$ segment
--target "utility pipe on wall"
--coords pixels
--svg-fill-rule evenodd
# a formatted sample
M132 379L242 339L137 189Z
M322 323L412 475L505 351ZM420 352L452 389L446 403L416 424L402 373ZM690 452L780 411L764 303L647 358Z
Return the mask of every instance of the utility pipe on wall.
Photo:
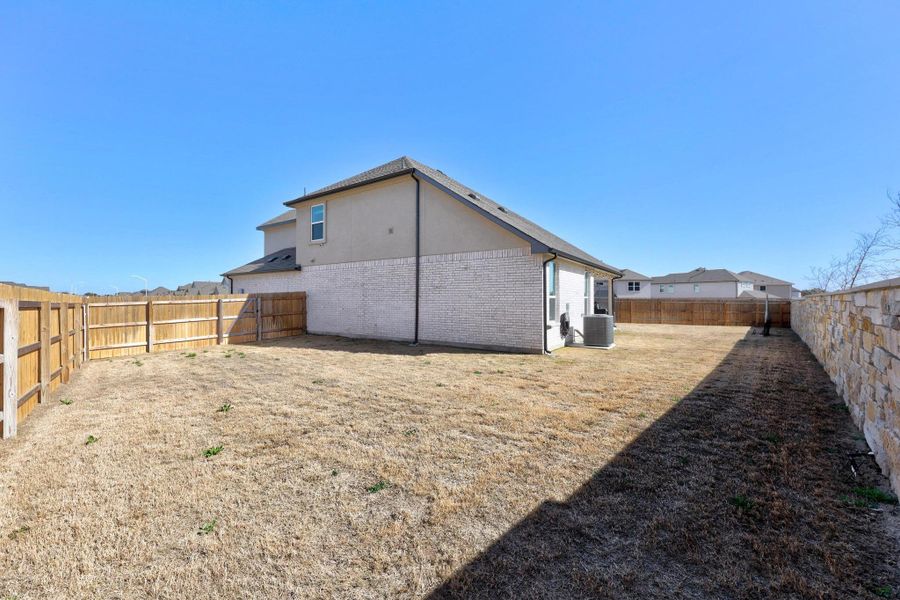
M410 174L416 183L415 210L415 217L416 221L415 228L415 307L414 338L413 345L417 345L419 341L419 321L420 299L420 181L414 172Z

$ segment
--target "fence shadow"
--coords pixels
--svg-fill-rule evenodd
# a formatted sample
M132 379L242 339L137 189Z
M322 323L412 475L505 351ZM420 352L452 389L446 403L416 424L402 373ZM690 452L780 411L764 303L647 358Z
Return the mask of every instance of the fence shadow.
M855 484L846 465L847 453L860 448L857 433L825 373L791 330L776 330L771 338L749 333L698 386L563 502L545 502L430 594L432 600L451 598L843 598L869 595L877 584L898 587L897 558L900 544L885 531L883 516L847 505L845 498ZM865 483L885 482L873 464L866 464Z

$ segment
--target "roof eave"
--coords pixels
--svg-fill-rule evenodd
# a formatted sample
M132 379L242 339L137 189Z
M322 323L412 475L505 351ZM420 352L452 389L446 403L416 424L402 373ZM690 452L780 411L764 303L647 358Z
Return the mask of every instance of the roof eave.
M417 170L413 168L406 169L375 178L327 190L311 193L283 203L285 206L292 207L297 204L311 200L342 192L398 177L411 174Z
M622 277L623 273L619 270L609 265L591 261L587 261L583 259L566 252L544 246L547 249L542 251L552 253L568 260L606 272L617 277Z
M280 225L288 224L289 223L296 222L296 218L292 218L272 223L264 223L257 226L255 230L263 231L266 229Z

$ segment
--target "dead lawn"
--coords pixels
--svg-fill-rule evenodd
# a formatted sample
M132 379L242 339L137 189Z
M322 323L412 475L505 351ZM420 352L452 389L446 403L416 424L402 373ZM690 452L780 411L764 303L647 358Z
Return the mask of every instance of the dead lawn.
M792 333L780 330L774 338L745 337L748 329L623 325L613 352L566 349L551 357L483 353L311 336L269 343L93 362L20 426L19 437L0 445L0 598L173 598L594 597L872 597L887 584L899 592L897 509L883 504L878 511L853 505L845 454L861 444L820 368ZM884 483L868 463L863 468L866 486ZM223 451L205 459L204 450L218 446Z

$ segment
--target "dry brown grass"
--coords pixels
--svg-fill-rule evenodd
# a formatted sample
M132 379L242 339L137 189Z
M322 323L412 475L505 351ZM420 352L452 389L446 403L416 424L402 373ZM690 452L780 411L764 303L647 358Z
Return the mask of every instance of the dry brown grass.
M41 406L19 429L19 438L0 444L0 593L20 598L79 597L230 598L407 597L434 596L583 597L848 597L871 593L878 585L897 585L897 539L886 531L895 515L842 505L838 495L849 490L841 453L856 443L846 414L827 406L836 401L824 375L792 333L744 339L748 329L624 324L615 351L565 349L553 357L494 354L308 336L251 346L214 348L191 357L179 352L92 363L56 395L75 402ZM753 508L742 511L727 501L739 493L753 500ZM222 445L222 453L204 459L203 450ZM199 530L215 519L209 534Z

